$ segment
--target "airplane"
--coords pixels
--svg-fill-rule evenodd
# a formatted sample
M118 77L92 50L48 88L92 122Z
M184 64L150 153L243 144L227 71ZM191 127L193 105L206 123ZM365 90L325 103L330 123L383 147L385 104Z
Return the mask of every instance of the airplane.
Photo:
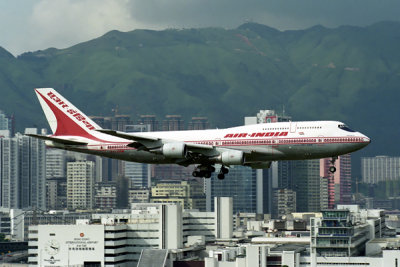
M371 141L367 136L351 129L343 123L338 121L314 121L265 123L221 129L177 131L169 131L129 133L102 128L52 88L39 88L35 91L53 133L48 135L27 134L31 136L45 140L46 146L67 150L108 157L128 161L153 164L178 164L183 166L196 165L192 175L196 177L210 178L212 173L216 171L215 164L221 165L217 178L224 179L231 166L236 165L248 166L255 169L269 168L272 161L287 160L301 160L323 158L331 158L332 165L329 169L332 173L336 171L334 164L338 156L356 151L368 145Z

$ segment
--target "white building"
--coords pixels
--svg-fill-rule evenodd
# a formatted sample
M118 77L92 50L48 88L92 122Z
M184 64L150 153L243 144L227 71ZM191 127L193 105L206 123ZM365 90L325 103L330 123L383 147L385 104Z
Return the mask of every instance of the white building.
M45 172L45 166L46 162L45 155L45 146L43 141L41 140L20 134L16 134L16 136L11 138L0 138L0 166L1 196L1 206L9 208L30 208L35 207L41 209L46 209ZM37 129L33 128L27 128L24 133L30 133L37 134Z
M233 229L233 199L229 197L216 197L214 203L215 220L216 220L215 224L216 228L216 234L215 234L217 239L228 239L232 237Z
M168 250L167 266L171 267L174 260L182 258L201 259L194 253L204 247L205 242L215 241L218 232L221 237L227 237L232 236L228 229L221 229L223 225L232 225L232 213L220 211L232 210L232 199L227 198L222 200L216 200L216 203L220 203L221 207L216 207L217 212L203 212L188 210L183 212L180 204L134 203L128 213L92 214L92 220L93 224L89 224L89 220L78 220L79 225L34 225L29 227L29 264L63 265L74 264L78 265L94 261L102 265L119 266L135 266L144 250L149 250L144 254L151 257L153 250ZM87 252L87 257L84 253L79 254L82 249ZM104 253L100 256L101 245ZM74 257L73 262L70 257ZM93 260L94 255L97 259Z
M301 255L306 252L306 246L293 244L279 245L255 245L247 244L240 247L228 247L209 251L209 256L205 258L205 267L256 267L277 266L300 267L308 267L312 266L311 257ZM371 256L347 257L317 257L318 266L325 267L338 266L361 267L359 266L380 267L395 267L399 266L400 254L400 250L393 250L383 249L379 255Z
M29 257L28 261L31 266L72 266L88 264L88 263L104 265L106 260L105 253L108 253L105 249L105 237L107 234L105 230L106 225L44 225L30 226L29 241Z
M71 162L67 163L67 205L68 209L92 209L94 202L94 162L88 161L78 161L76 162Z
M1 206L9 208L18 208L20 205L19 196L20 192L18 191L20 182L19 180L18 155L19 157L18 148L18 142L17 138L0 138L0 149L1 153L0 162L0 168L1 190Z
M57 178L65 178L66 176L66 151L59 149L47 149L46 152L46 179Z
M94 205L97 209L111 209L116 207L117 199L117 187L115 183L113 182L100 182L95 184Z
M113 266L134 266L138 261L143 249L183 249L182 212L180 205L144 204L133 207L131 214L93 214L93 220L99 220L102 224L88 224L89 220L82 220L79 225L48 225L30 226L29 231L29 264L42 266L54 264L58 266L81 265L90 262Z
M150 189L148 188L130 188L128 191L128 203L149 203L150 201Z
M375 184L382 181L396 180L400 179L400 157L378 156L374 157L361 157L361 163L362 179L364 183Z

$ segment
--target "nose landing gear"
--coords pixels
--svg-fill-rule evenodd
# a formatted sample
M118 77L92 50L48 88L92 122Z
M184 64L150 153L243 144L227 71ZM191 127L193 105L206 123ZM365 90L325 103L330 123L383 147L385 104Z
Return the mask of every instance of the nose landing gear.
M332 159L330 161L332 165L332 166L329 167L329 172L331 173L335 173L336 171L335 162L338 158L337 155L336 157L332 157Z
M222 166L219 173L217 177L218 179L223 180L225 178L225 174L228 174L229 173L229 169L224 166Z

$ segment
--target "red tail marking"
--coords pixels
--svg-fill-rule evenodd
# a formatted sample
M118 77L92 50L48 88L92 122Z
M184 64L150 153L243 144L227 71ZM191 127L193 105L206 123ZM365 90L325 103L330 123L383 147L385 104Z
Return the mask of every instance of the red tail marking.
M95 137L87 132L80 126L60 110L52 103L40 93L38 91L38 93L43 99L47 104L53 112L57 120L57 128L55 134L54 132L54 136L70 135L73 136L80 136L97 141L105 141Z

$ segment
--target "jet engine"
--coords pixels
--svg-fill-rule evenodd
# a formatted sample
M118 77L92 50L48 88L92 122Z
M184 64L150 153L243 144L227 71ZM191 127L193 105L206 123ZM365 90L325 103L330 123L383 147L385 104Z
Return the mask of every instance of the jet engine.
M180 142L175 142L177 143L167 143L163 145L162 149L162 153L165 157L170 158L184 158L186 155L186 146L184 143Z
M220 162L224 165L243 165L244 161L244 155L243 151L231 150L229 151L225 151L221 153L220 158Z

